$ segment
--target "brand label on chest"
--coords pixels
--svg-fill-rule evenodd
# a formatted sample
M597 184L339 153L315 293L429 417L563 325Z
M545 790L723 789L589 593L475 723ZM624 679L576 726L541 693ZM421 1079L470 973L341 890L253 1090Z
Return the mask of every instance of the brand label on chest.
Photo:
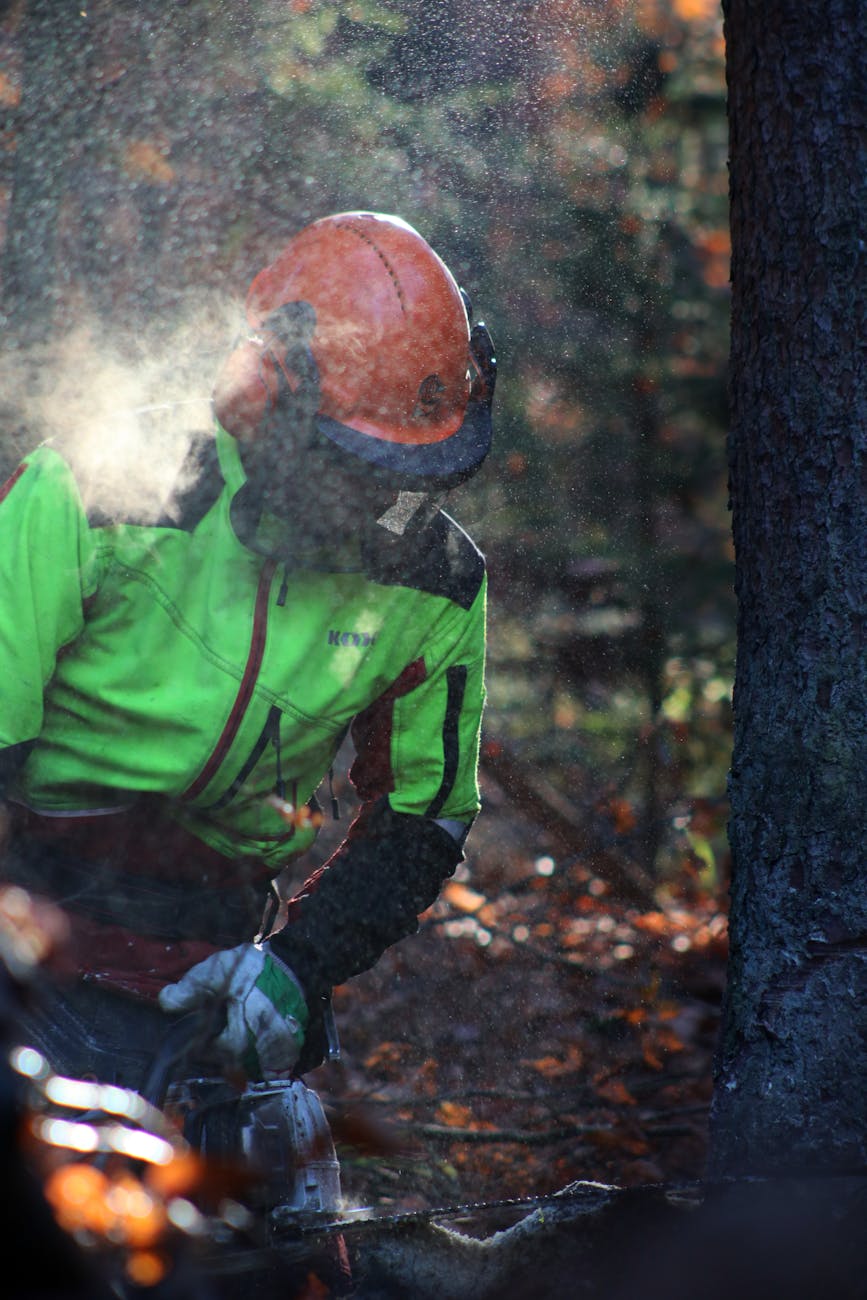
M358 648L365 648L375 644L376 635L365 632L329 630L327 644L331 646L352 646Z

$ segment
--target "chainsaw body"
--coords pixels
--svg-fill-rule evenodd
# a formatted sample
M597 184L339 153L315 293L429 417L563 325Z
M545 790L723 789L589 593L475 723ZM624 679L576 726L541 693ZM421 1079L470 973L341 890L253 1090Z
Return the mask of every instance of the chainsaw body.
M250 1199L258 1208L277 1208L300 1215L341 1208L339 1164L328 1122L317 1093L298 1079L251 1084L240 1094L222 1079L190 1079L171 1085L166 1100L166 1111L182 1116L184 1137L207 1159L244 1168L254 1176Z

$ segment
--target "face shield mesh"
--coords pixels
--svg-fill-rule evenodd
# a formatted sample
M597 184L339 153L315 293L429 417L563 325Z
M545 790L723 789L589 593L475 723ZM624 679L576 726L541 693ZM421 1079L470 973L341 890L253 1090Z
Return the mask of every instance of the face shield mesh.
M284 453L270 458L267 474L258 465L255 481L248 484L247 505L253 512L245 528L245 539L257 550L302 561L305 554L325 558L330 549L336 553L354 539L403 538L423 531L431 523L448 494L439 484L428 490L420 490L414 483L353 456L308 426L306 439L292 447L289 435L283 439ZM237 518L244 501L239 501L234 514ZM242 462L250 459L242 451Z

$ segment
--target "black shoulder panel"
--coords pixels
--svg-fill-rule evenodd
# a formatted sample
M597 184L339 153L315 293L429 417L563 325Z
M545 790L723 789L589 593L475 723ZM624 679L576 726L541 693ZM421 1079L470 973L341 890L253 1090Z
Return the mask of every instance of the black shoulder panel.
M218 459L216 439L212 437L203 442L194 442L182 466L179 476L181 482L188 481L188 486L176 498L171 516L164 515L157 522L157 526L172 527L191 532L215 503L225 485Z
M216 501L225 484L221 473L215 439L210 437L205 440L195 439L179 471L178 481L188 485L173 498L171 511L165 510L157 519L145 520L137 517L132 509L116 513L106 511L99 506L87 509L88 522L95 528L119 524L145 524L152 527L169 528L192 532Z
M381 584L405 586L448 599L468 610L478 595L485 573L485 561L482 554L470 538L456 522L443 512L439 512L424 533L403 537L390 536L384 529L377 530L384 535L370 541L365 548L365 566L368 577Z

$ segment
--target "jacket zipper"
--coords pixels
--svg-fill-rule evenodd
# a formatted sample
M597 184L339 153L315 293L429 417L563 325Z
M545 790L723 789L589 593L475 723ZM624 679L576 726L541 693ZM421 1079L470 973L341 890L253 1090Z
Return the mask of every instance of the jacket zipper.
M264 654L266 635L270 587L276 567L276 561L268 560L261 571L255 601L250 649L238 692L219 739L199 775L180 797L185 800L193 800L206 788L216 773L235 739L252 696Z

